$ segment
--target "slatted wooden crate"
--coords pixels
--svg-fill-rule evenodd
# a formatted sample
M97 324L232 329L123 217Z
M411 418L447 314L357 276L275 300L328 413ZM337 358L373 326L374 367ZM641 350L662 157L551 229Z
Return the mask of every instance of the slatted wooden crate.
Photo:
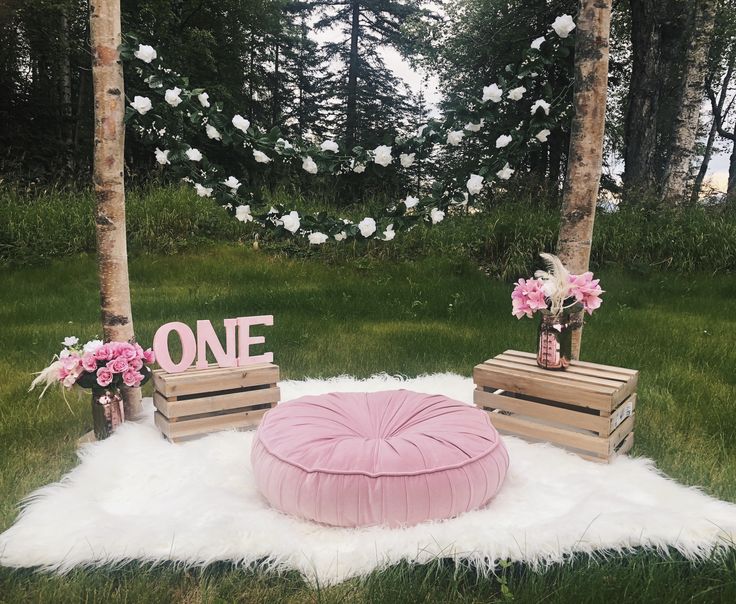
M153 372L155 416L155 423L167 439L175 443L220 430L249 428L257 425L265 412L279 401L280 391L277 385L279 378L279 366L270 363L241 367L220 367L214 366L200 370L192 368L180 373L168 373L160 369Z
M475 367L474 372L475 391L474 400L476 405L492 413L492 423L502 433L516 435L531 441L545 441L568 449L588 459L605 462L629 451L633 444L638 371L572 360L568 370L555 372L538 368L534 354L509 350Z

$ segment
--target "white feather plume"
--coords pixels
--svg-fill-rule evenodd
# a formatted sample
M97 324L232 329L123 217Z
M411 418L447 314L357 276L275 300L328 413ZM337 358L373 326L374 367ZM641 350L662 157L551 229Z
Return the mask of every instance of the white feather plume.
M560 259L555 255L547 253L540 253L540 257L544 260L548 268L547 272L540 270L535 272L535 277L544 281L544 289L550 300L550 312L553 314L559 314L563 309L565 300L569 295L569 279L570 273L565 267Z

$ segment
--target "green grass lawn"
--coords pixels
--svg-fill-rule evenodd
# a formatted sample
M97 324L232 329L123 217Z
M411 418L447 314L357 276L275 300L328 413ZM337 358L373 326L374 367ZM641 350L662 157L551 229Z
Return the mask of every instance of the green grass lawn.
M426 372L454 371L468 376L475 364L507 348L534 349L535 323L515 320L510 313L510 285L489 279L471 264L450 257L389 262L368 258L324 265L317 256L298 261L272 256L243 247L221 245L174 256L138 256L131 263L134 314L139 341L149 345L156 327L167 321L213 320L253 314L274 314L275 326L263 331L285 378L347 374L365 376L381 371L412 376ZM0 602L437 602L487 602L497 600L564 602L736 601L736 554L694 565L673 554L669 557L639 552L593 562L583 558L537 573L522 565L503 566L490 579L445 561L420 567L403 565L331 588L312 589L294 574L266 575L219 564L200 570L184 570L171 565L153 568L130 564L118 569L78 570L66 576L0 569ZM606 302L585 328L582 356L587 360L641 369L635 455L651 456L662 470L686 484L698 485L717 497L736 502L736 276L678 276L671 273L631 274L608 268L601 273ZM26 391L33 371L44 367L67 334L86 339L99 334L97 281L93 256L71 256L46 266L0 270L0 530L8 527L17 516L17 503L32 490L59 477L75 465L75 440L90 428L89 397L67 396L72 412L57 391L40 401Z

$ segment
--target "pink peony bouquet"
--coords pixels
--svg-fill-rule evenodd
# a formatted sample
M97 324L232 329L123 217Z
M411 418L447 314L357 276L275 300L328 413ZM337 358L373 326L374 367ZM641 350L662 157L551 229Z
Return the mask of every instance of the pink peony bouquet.
M550 254L539 254L549 265L549 271L537 271L533 279L519 279L512 293L512 314L519 319L525 316L530 318L538 311L545 311L555 315L583 310L590 315L603 304L600 296L604 292L591 271L578 275L570 274L558 258Z
M145 350L137 343L119 342L104 343L99 340L92 340L81 346L77 337L67 337L63 342L64 347L49 366L39 373L31 385L31 390L41 383L45 384L41 397L51 384L58 383L68 389L77 386L93 389L118 389L122 386L138 387L145 383L151 376L150 366L155 362L154 353L150 348Z

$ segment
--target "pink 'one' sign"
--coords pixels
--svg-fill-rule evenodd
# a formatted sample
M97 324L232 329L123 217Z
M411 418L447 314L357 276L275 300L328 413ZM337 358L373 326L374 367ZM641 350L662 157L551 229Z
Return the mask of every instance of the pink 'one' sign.
M268 352L261 355L250 356L250 346L265 343L264 336L250 336L250 327L254 325L273 325L273 315L232 318L224 320L226 343L223 347L209 320L197 320L196 334L183 322L170 322L160 327L154 336L153 347L156 359L161 368L170 373L182 372L189 368L196 359L196 368L201 369L208 368L207 349L211 350L217 364L222 367L244 366L261 363L269 363L273 361L273 352ZM181 341L182 355L178 364L172 361L168 345L170 332L175 332Z

